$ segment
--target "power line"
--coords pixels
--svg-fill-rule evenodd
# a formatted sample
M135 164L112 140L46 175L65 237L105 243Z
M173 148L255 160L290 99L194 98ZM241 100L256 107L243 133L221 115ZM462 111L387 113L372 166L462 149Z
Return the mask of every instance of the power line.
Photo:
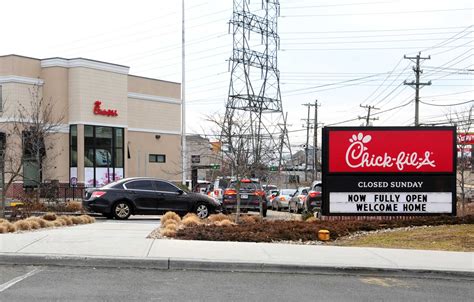
M474 100L467 101L459 103L451 104L436 104L425 102L420 100L420 102L427 105L434 106L446 107L462 105L474 102Z
M363 13L350 13L328 14L316 14L294 15L284 15L280 17L285 18L291 18L295 17L299 18L306 17L317 17L340 16L356 16L379 15L385 15L402 14L425 13L449 12L474 10L471 8L454 8L452 9L448 9L426 10L404 11L371 12Z

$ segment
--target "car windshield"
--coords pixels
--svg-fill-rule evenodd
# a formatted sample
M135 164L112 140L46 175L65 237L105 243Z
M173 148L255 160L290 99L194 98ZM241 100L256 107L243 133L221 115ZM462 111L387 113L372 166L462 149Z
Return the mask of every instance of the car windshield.
M281 195L290 195L292 194L297 190L293 189L283 189L285 190L281 190Z

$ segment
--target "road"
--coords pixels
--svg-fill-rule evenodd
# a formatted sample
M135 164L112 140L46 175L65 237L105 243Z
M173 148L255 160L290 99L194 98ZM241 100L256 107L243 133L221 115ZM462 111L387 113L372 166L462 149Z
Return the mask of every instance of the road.
M207 272L199 271L169 271L134 269L104 269L61 267L0 266L0 301L211 301L420 301L472 301L473 294L472 279L439 279L368 276L279 274Z

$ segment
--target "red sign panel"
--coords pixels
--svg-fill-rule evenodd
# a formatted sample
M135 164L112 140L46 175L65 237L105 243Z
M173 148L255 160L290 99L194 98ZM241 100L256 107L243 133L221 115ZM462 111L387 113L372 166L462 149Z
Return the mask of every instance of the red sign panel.
M118 114L117 110L109 109L102 109L101 106L102 102L98 100L94 102L94 103L93 113L96 115L113 116L113 117L118 116Z
M330 129L328 150L329 152L328 173L335 173L344 172L348 173L371 172L377 173L384 172L398 173L411 172L446 173L453 172L454 162L454 131L448 129L438 130L422 130L418 129L411 130L382 129L376 130L364 130L360 129L348 130Z

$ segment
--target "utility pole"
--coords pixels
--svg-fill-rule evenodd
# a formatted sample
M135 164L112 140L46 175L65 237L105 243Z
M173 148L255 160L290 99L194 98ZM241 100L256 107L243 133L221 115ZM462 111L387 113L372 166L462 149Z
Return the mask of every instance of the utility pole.
M309 139L310 121L310 111L312 106L315 106L315 104L307 103L308 104L303 104L304 107L305 105L308 109L307 113L306 126L307 133L306 137L305 152L305 183L308 179L307 171L308 169L309 148Z
M415 126L419 126L419 93L420 87L424 86L428 86L431 85L431 81L425 83L421 83L420 80L420 76L423 72L424 71L420 69L420 60L425 60L430 59L430 56L426 57L421 57L421 53L420 51L416 57L409 57L405 55L403 59L408 59L415 63L417 65L416 66L412 68L415 73L415 81L410 82L404 81L404 85L414 86L415 88Z
M318 107L320 107L319 103L318 105L318 100L315 100L314 107L314 131L313 150L313 172L312 179L313 181L317 179L318 174L317 167L318 162L317 157L317 150L318 150L317 146L318 138L317 140L318 128Z
M278 173L279 171L278 180L279 188L281 188L281 172L282 170L281 165L282 167L283 148L288 137L288 132L287 127L291 125L287 125L287 121L288 113L286 113L283 118L283 124L278 124L279 127L280 125L281 131L280 139L279 154L279 158ZM288 142L288 147L290 150L290 157L291 155L291 148ZM292 157L291 159L291 163L293 166Z
M373 120L377 120L380 118L371 118L371 109L378 110L380 109L373 106L367 105L360 105L361 108L364 108L368 110L367 112L367 116L365 117L360 117L359 115L359 119L365 119L366 121L366 126L368 127L370 125L370 121Z

